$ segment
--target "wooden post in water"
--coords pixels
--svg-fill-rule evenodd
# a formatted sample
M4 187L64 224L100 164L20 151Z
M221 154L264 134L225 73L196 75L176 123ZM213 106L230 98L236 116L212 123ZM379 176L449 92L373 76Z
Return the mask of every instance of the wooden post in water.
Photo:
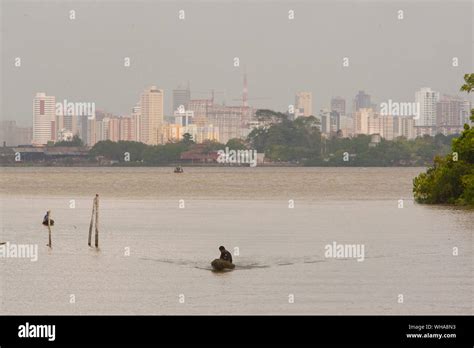
M94 198L93 203L91 218L90 223L88 239L88 245L91 246L91 238L93 226L94 218L95 208L96 202L96 198Z
M100 195L96 194L95 201L95 247L98 248L99 246L99 231L98 227L99 219L99 196Z
M47 246L50 246L48 247L52 248L52 243L51 232L50 215L51 211L48 211L48 225L49 237L49 241Z

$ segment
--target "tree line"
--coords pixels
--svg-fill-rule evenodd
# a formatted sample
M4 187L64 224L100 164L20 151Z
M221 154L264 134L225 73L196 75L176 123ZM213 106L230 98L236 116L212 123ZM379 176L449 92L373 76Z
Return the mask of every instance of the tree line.
M437 156L443 156L451 152L450 145L455 135L446 136L439 134L434 137L426 136L410 140L401 137L391 141L383 139L377 144L371 144L371 136L361 135L351 138L343 138L334 136L327 139L322 137L319 129L317 119L313 117L307 117L294 120L285 119L265 127L254 129L249 135L247 139L231 139L225 144L214 141L207 141L199 145L201 153L209 153L227 148L236 150L247 149L253 149L265 154L265 160L269 162L284 163L306 166L425 166L433 164L433 159ZM109 140L97 142L90 151L91 159L100 156L104 158L128 165L166 165L180 162L181 153L194 149L196 145L188 133L181 141L168 143L163 145L147 145L141 142L125 141L113 142Z

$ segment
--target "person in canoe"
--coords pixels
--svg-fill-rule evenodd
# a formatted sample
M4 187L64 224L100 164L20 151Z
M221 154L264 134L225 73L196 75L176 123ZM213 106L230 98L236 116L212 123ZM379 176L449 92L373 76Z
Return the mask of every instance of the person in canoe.
M50 222L50 226L53 226L54 224L54 220L50 218L50 211L49 209L46 213L46 215L44 216L42 224L45 226L48 226L48 218Z
M235 268L235 266L232 262L232 256L230 252L226 250L224 246L220 246L219 249L221 253L220 258L216 259L210 263L214 271L220 271L231 270Z
M226 250L224 246L220 246L219 249L221 253L220 258L222 260L227 261L231 263L232 263L232 256L230 252Z

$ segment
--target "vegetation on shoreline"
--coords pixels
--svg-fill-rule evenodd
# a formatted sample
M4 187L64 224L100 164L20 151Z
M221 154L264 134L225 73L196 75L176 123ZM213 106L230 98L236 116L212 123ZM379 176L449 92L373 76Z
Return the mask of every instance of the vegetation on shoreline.
M377 144L371 142L372 137L368 135L361 135L351 138L345 138L334 136L327 139L321 136L318 126L318 121L314 116L298 118L293 121L288 119L286 115L269 110L259 110L256 117L261 121L266 121L271 125L265 128L254 129L248 136L248 144L259 152L264 152L267 160L278 162L290 162L307 166L421 166L432 165L434 156L447 154L450 150L450 143L454 135L446 136L439 134L434 137L426 136L410 140L400 137L391 141L383 139Z
M354 138L341 138L321 139L320 135L314 136L320 131L310 131L308 135L302 130L294 130L294 125L278 125L273 131L272 126L264 132L254 133L247 142L237 139L231 139L225 144L210 141L202 144L202 153L209 153L227 148L236 150L247 149L255 149L260 153L265 153L265 160L268 162L306 166L343 166L360 167L381 166L385 167L396 166L424 166L431 165L435 156L443 156L450 152L450 143L454 136L445 136L440 134L435 137L426 136L411 140L401 138L391 141L382 139L376 146L371 146L371 137L366 135L360 135ZM98 142L90 151L90 158L102 157L115 162L120 165L167 165L180 162L181 154L194 149L197 144L181 142L152 146L137 142L122 141L114 142L109 140ZM285 141L286 137L294 132L301 132L299 140ZM126 159L125 153L129 154L129 160ZM297 121L288 121L292 123Z
M431 165L435 156L444 156L450 152L450 144L455 135L446 136L439 134L434 137L426 136L411 140L400 137L392 141L383 139L377 144L371 144L371 135L362 135L352 138L343 138L336 136L327 139L321 136L318 120L313 116L289 120L286 114L268 110L257 110L257 118L269 126L254 129L246 140L236 139L231 139L225 144L208 141L201 145L203 154L227 148L236 150L247 149L255 149L259 153L264 153L266 162L307 166L424 166ZM193 150L196 146L188 133L181 141L162 145L150 146L142 143L125 141L114 142L110 141L100 141L90 151L91 157L101 156L122 165L167 165L179 162L182 152ZM128 162L124 156L126 152L130 154Z
M434 165L414 179L413 184L413 189L415 200L420 203L435 204L450 204L474 206L474 127L465 124L463 133L457 138L454 138L452 142L452 153L443 157L437 156L434 161ZM468 74L464 75L465 83L460 90L469 93L474 90L474 74ZM471 121L474 121L474 109L471 109Z
M82 140L79 136L78 134L75 134L71 140L67 140L59 141L55 143L52 143L51 146L58 147L63 147L61 146L70 147L80 146L78 147L84 146L84 144Z

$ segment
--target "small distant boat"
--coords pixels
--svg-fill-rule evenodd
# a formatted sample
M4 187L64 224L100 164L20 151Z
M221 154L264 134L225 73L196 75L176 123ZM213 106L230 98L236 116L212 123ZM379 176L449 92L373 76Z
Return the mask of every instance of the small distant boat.
M174 173L184 173L184 171L182 167L177 167L174 169Z
M214 271L226 271L231 270L235 268L235 265L232 263L228 261L220 259L216 259L211 262L211 265Z

